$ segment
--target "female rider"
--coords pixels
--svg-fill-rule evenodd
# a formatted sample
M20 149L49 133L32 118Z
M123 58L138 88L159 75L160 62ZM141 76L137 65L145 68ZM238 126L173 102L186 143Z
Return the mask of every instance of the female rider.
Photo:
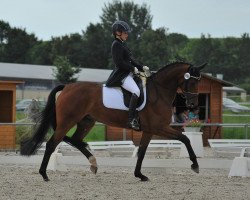
M133 79L133 74L137 74L139 71L143 71L148 70L148 66L143 66L139 64L131 58L131 52L125 43L128 37L128 33L132 31L129 26L126 22L122 21L116 21L112 26L112 30L114 38L115 38L112 44L111 48L111 52L113 60L115 64L115 68L112 72L106 83L106 86L111 87L122 87L128 91L132 93L131 99L130 100L128 118L128 123L129 127L136 130L140 130L139 124L135 116L135 112L137 104L138 97L140 96L140 91L137 85Z

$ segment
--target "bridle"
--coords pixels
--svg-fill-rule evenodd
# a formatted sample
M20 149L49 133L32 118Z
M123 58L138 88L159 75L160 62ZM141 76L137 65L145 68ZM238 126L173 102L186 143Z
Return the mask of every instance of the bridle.
M199 77L190 75L190 73L188 72L184 74L184 81L179 84L178 87L179 88L181 89L182 93L182 98L185 98L186 100L190 100L198 96L199 93L196 93L188 91L188 87L190 79L194 79L199 81L201 79L201 75L197 76Z

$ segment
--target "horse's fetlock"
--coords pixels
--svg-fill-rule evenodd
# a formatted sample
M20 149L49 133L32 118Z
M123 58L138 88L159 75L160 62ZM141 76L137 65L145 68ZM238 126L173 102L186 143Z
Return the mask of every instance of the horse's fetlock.
M93 166L97 167L97 165L96 158L94 156L90 156L89 159L90 164Z

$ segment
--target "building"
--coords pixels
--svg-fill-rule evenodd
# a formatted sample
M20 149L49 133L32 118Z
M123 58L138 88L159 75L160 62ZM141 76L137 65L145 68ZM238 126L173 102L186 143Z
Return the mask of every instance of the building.
M0 63L0 80L24 81L24 83L17 86L17 99L34 98L40 99L38 98L46 99L50 91L58 84L55 79L53 75L56 68L54 66L36 65L25 64L5 63ZM112 70L94 69L86 68L82 68L79 74L75 75L78 77L78 81L85 81L102 82L106 81Z

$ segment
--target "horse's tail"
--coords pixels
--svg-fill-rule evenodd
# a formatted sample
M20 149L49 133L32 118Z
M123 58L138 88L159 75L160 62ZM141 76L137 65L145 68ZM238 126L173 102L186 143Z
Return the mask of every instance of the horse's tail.
M24 155L29 156L35 153L35 152L41 145L51 125L52 126L54 130L56 126L56 115L55 102L56 98L55 97L57 92L62 90L66 86L64 85L59 85L53 89L49 95L47 103L45 109L42 111L38 121L39 126L38 127L30 138L23 139L21 142L21 146L20 151L21 155Z

